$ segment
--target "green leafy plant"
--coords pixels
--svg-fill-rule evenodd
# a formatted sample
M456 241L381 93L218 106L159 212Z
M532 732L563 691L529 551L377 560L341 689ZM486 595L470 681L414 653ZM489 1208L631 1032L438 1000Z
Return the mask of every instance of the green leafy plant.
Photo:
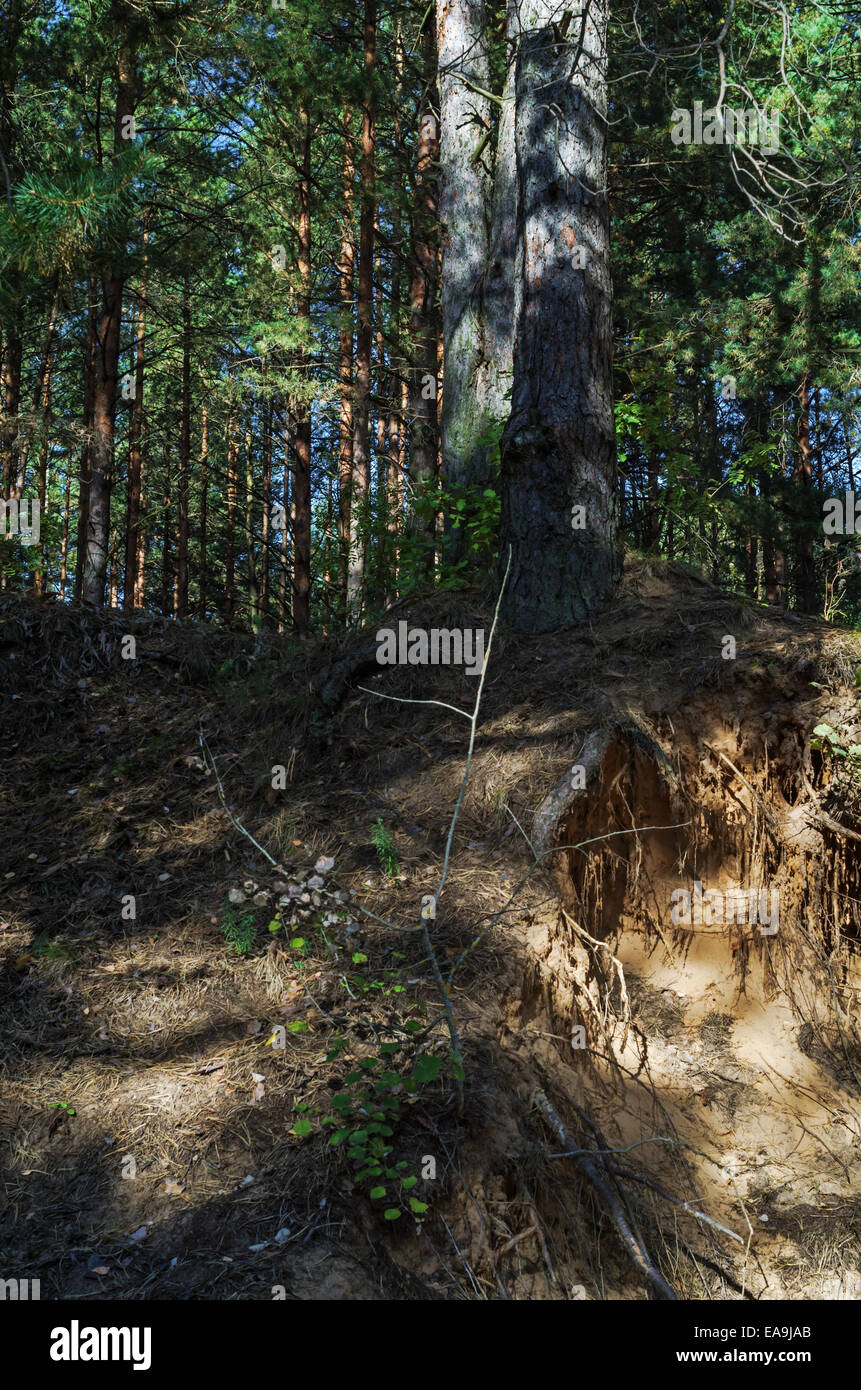
M394 843L383 823L379 817L371 832L372 842L377 852L382 871L388 876L393 878L398 875L400 868Z
M76 1116L76 1110L69 1102L55 1102L50 1104L50 1108L60 1109L70 1116Z
M829 724L823 722L816 726L811 737L811 748L821 751L836 759L846 760L851 764L855 764L861 773L861 744L852 743L845 747L841 741L841 737L846 737L846 730L842 726L840 731L836 730Z
M419 1178L409 1172L409 1161L395 1156L395 1129L403 1114L403 1107L425 1085L437 1080L443 1070L444 1058L425 1052L394 1070L394 1056L410 1047L409 1043L393 1041L379 1044L379 1056L361 1056L353 1069L344 1076L341 1089L331 1097L332 1113L320 1117L319 1126L334 1128L328 1140L330 1147L344 1146L354 1172L354 1183L367 1186L370 1201L387 1203L382 1216L392 1221L406 1213L421 1222L429 1206L413 1194ZM306 1138L314 1131L314 1117L319 1113L304 1103L295 1106L299 1117L292 1130L297 1137ZM335 1037L325 1060L336 1061L349 1044L345 1038ZM403 1020L404 1032L421 1032L423 1026L416 1018Z

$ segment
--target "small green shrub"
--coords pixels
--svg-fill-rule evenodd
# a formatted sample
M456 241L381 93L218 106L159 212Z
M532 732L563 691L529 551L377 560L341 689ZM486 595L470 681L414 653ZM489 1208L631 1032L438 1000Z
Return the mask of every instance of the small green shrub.
M400 868L394 843L383 823L379 817L372 830L372 841L377 852L382 871L388 876L393 878L398 875Z

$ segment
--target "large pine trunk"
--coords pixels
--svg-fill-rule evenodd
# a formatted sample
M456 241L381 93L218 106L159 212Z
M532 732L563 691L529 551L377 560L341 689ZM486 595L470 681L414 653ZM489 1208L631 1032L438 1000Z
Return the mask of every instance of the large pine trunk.
M612 386L612 293L609 262L609 224L606 185L607 102L606 71L607 0L596 0L561 42L555 0L527 0L522 6L515 79L518 277L512 408L503 438L500 565L512 561L502 612L517 628L537 632L567 627L587 618L609 598L619 569L616 541L616 454Z

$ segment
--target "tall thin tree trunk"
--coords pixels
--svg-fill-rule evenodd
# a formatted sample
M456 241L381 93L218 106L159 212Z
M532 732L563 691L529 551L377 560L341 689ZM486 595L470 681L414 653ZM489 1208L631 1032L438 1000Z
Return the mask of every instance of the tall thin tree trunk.
M117 388L124 280L122 272L115 267L108 267L102 278L102 310L98 338L93 415L92 461L89 488L89 510L87 547L82 595L87 601L101 605L104 601L114 463L114 422ZM126 119L133 114L135 103L135 56L128 42L122 39L118 64L114 136L114 158L118 157L126 134Z
M141 608L143 601L142 585L138 562L141 521L141 502L143 483L142 433L146 326L146 300L148 284L149 207L143 213L143 265L137 311L134 370L134 395L131 409L129 431L129 457L127 499L124 601L124 609Z
M227 527L226 550L225 601L225 614L227 622L231 623L235 615L236 601L235 578L235 525L238 487L237 470L238 451L236 439L236 404L232 401L228 409L227 428Z
M174 583L174 566L172 537L171 452L168 447L165 451L163 479L162 552L161 589L161 611L164 616L170 616L173 611Z
M199 577L199 597L198 612L201 620L206 620L207 611L208 556L207 549L208 537L207 533L208 513L208 410L204 402L201 413L200 494L200 513L199 534L200 554Z
M61 544L59 583L59 593L61 602L65 600L68 568L68 555L71 508L71 488L73 467L71 450L66 459L66 476Z
M11 496L16 488L18 469L17 465L22 362L23 309L19 303L7 335L3 361L4 425L0 441L0 458L2 462L2 472L4 495Z
M343 204L339 276L340 323L339 344L339 374L340 396L339 429L339 515L338 530L340 546L340 593L338 607L339 624L344 628L347 620L347 596L350 544L350 530L353 452L353 367L354 269L353 214L355 172L351 126L352 110L349 106L344 109Z
M255 501L254 494L254 456L253 452L254 434L254 403L249 405L246 421L245 442L245 528L247 549L246 560L246 585L248 601L249 625L254 630L258 617L258 588L257 567L254 540Z
M177 601L176 610L178 618L185 618L188 614L189 568L189 508L191 429L191 315L189 278L187 274L183 278L182 297L182 365L179 455L177 538Z
M109 606L113 609L118 608L119 584L119 562L118 558L119 546L119 538L116 528L112 528L109 552L108 586Z
M15 495L20 499L24 493L27 469L32 442L40 412L44 428L47 409L47 388L56 331L59 309L59 286L56 280L40 357L40 362L33 394L32 420L24 430L19 432L18 441L19 446Z
M42 387L43 391L41 405L42 409L43 435L41 443L38 476L38 492L40 516L44 518L47 512L47 494L48 466L50 447L47 425L50 410L52 357L50 350L42 377ZM40 596L44 593L44 538L40 536L37 552L37 562L34 586L34 592Z
M425 100L420 119L415 186L415 202L412 215L409 337L412 357L409 374L409 410L410 432L409 467L413 504L409 521L410 531L424 538L422 569L432 575L434 567L435 518L432 510L415 508L437 473L439 376L438 371L438 326L436 310L439 265L438 212L438 179L439 145L437 119L434 112L437 96L433 78L436 56L433 27L428 23L424 38Z
M311 549L311 449L312 429L310 401L303 401L296 424L293 502L294 533L293 538L293 626L298 635L308 635L310 628ZM311 328L311 225L310 202L311 170L311 137L310 112L306 103L300 110L301 136L301 176L299 186L298 256L299 288L297 295L297 314L309 339ZM305 370L310 370L310 353L304 352Z
M12 183L16 172L14 154L16 135L14 111L18 81L18 46L22 30L24 6L22 0L8 0L0 13L0 161L0 197L12 205ZM3 396L2 426L0 430L0 491L7 498L11 495L17 476L15 451L20 398L22 307L19 301L3 346L2 362ZM0 587L5 588L6 582L4 574L0 580Z
M798 522L798 538L796 546L796 560L798 567L798 581L797 585L799 605L804 613L813 613L816 606L816 583L813 541L806 506L802 502ZM799 407L798 428L798 454L794 472L794 481L804 494L808 494L812 485L812 453L810 437L810 407L811 397L810 374L805 372L798 390Z
M76 560L74 597L80 599L83 593L83 581L87 544L89 509L89 485L92 456L92 434L96 363L98 322L98 307L96 301L96 283L91 278L88 282L88 322L83 365L84 387L84 441L81 454L77 514Z
M258 606L257 615L258 623L261 627L266 618L269 595L270 565L269 551L271 527L272 481L272 438L273 402L268 396L262 404L263 418L263 475L262 542Z
M355 393L353 412L353 456L350 529L350 546L347 594L349 618L357 622L361 613L365 557L366 509L371 476L370 435L370 401L373 301L374 223L375 213L375 108L373 84L376 66L376 0L365 0L363 21L365 90L363 102L360 168L361 196L356 351Z
M289 613L289 527L288 520L292 513L292 503L290 493L290 475L291 431L292 427L289 409L285 409L284 434L284 457L282 491L283 518L284 522L281 539L279 599L279 633L286 630Z

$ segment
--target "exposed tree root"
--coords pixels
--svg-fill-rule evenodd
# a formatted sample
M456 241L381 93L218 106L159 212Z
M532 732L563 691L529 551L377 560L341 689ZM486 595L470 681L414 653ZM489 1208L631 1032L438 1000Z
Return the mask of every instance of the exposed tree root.
M603 1175L613 1176L604 1161L577 1151L568 1155L597 1193L608 1212L635 1266L654 1287L663 1300L677 1301L677 1294L664 1279L655 1266L642 1241L632 1230L621 1202L613 1193ZM563 1121L540 1088L536 1088L532 1095L532 1101L566 1150L578 1150L579 1146L566 1129Z

